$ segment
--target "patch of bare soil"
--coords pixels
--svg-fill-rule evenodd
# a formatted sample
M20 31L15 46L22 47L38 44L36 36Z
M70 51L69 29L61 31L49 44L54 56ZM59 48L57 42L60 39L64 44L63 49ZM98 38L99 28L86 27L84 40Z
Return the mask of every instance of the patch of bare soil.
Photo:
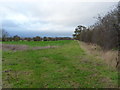
M30 47L27 45L16 45L6 44L2 44L2 50L7 51L9 50L16 51L31 50L35 50L44 49L55 48L59 46L52 46L38 47Z
M28 50L29 48L29 46L25 45L14 45L6 44L2 44L2 50L6 50L4 51L9 50L15 50L13 51L20 50Z
M59 47L57 46L45 46L43 47L33 47L32 50L44 49L55 48Z

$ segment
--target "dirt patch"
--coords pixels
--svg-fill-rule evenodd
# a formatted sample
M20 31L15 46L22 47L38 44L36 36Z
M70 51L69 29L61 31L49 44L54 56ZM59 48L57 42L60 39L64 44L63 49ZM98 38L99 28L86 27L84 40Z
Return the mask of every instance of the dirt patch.
M59 47L57 46L47 46L43 47L36 47L30 48L33 50L44 49L55 48Z
M20 50L28 50L29 48L29 46L25 45L14 45L6 44L2 44L2 50L6 51L9 50L15 50L13 51Z
M31 50L35 50L44 49L55 48L59 46L52 46L38 47L30 47L27 45L16 45L6 44L2 44L2 50L7 51L9 50L16 51Z

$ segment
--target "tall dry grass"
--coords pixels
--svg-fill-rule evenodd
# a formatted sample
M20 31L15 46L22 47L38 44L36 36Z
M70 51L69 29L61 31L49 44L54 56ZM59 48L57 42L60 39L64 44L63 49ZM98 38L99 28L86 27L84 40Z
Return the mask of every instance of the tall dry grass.
M111 67L116 68L117 63L118 59L118 51L116 50L111 50L107 51L103 50L100 46L93 44L89 44L82 42L80 42L78 41L81 47L82 48L89 54L91 54L98 58L100 58L106 62L104 63L106 63Z

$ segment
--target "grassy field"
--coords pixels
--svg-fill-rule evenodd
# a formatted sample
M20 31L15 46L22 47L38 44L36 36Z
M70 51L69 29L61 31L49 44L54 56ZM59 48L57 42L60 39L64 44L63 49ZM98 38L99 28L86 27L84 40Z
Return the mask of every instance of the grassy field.
M11 88L9 87L18 88L76 88L92 88L97 87L95 88L110 87L117 87L118 80L118 76L117 71L113 69L108 67L103 61L98 59L91 55L86 54L86 51L83 50L76 41L56 41L36 42L6 42L4 43L11 44L24 44L32 46L37 46L58 45L61 47L52 49L35 50L17 51L16 52L10 51L3 51L3 87L6 87Z
M63 45L67 43L70 43L72 41L70 40L61 40L57 41L13 41L3 42L3 44L10 44L23 45L36 46L50 46L48 45L53 46L59 46Z

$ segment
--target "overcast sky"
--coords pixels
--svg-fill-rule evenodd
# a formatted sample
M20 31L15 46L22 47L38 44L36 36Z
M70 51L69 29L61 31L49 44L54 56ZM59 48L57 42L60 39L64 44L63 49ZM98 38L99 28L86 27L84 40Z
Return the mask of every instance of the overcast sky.
M11 36L16 35L18 35L24 37L32 37L37 35L42 36L54 36L52 37L61 36L72 36L73 33L76 26L77 27L79 25L89 26L95 23L96 21L97 20L93 17L97 17L99 13L101 16L105 15L108 11L112 10L117 4L117 2L81 2L77 0L19 0L19 3L18 0L0 0L0 21L2 25L2 27L8 31ZM97 0L99 1L101 0Z

